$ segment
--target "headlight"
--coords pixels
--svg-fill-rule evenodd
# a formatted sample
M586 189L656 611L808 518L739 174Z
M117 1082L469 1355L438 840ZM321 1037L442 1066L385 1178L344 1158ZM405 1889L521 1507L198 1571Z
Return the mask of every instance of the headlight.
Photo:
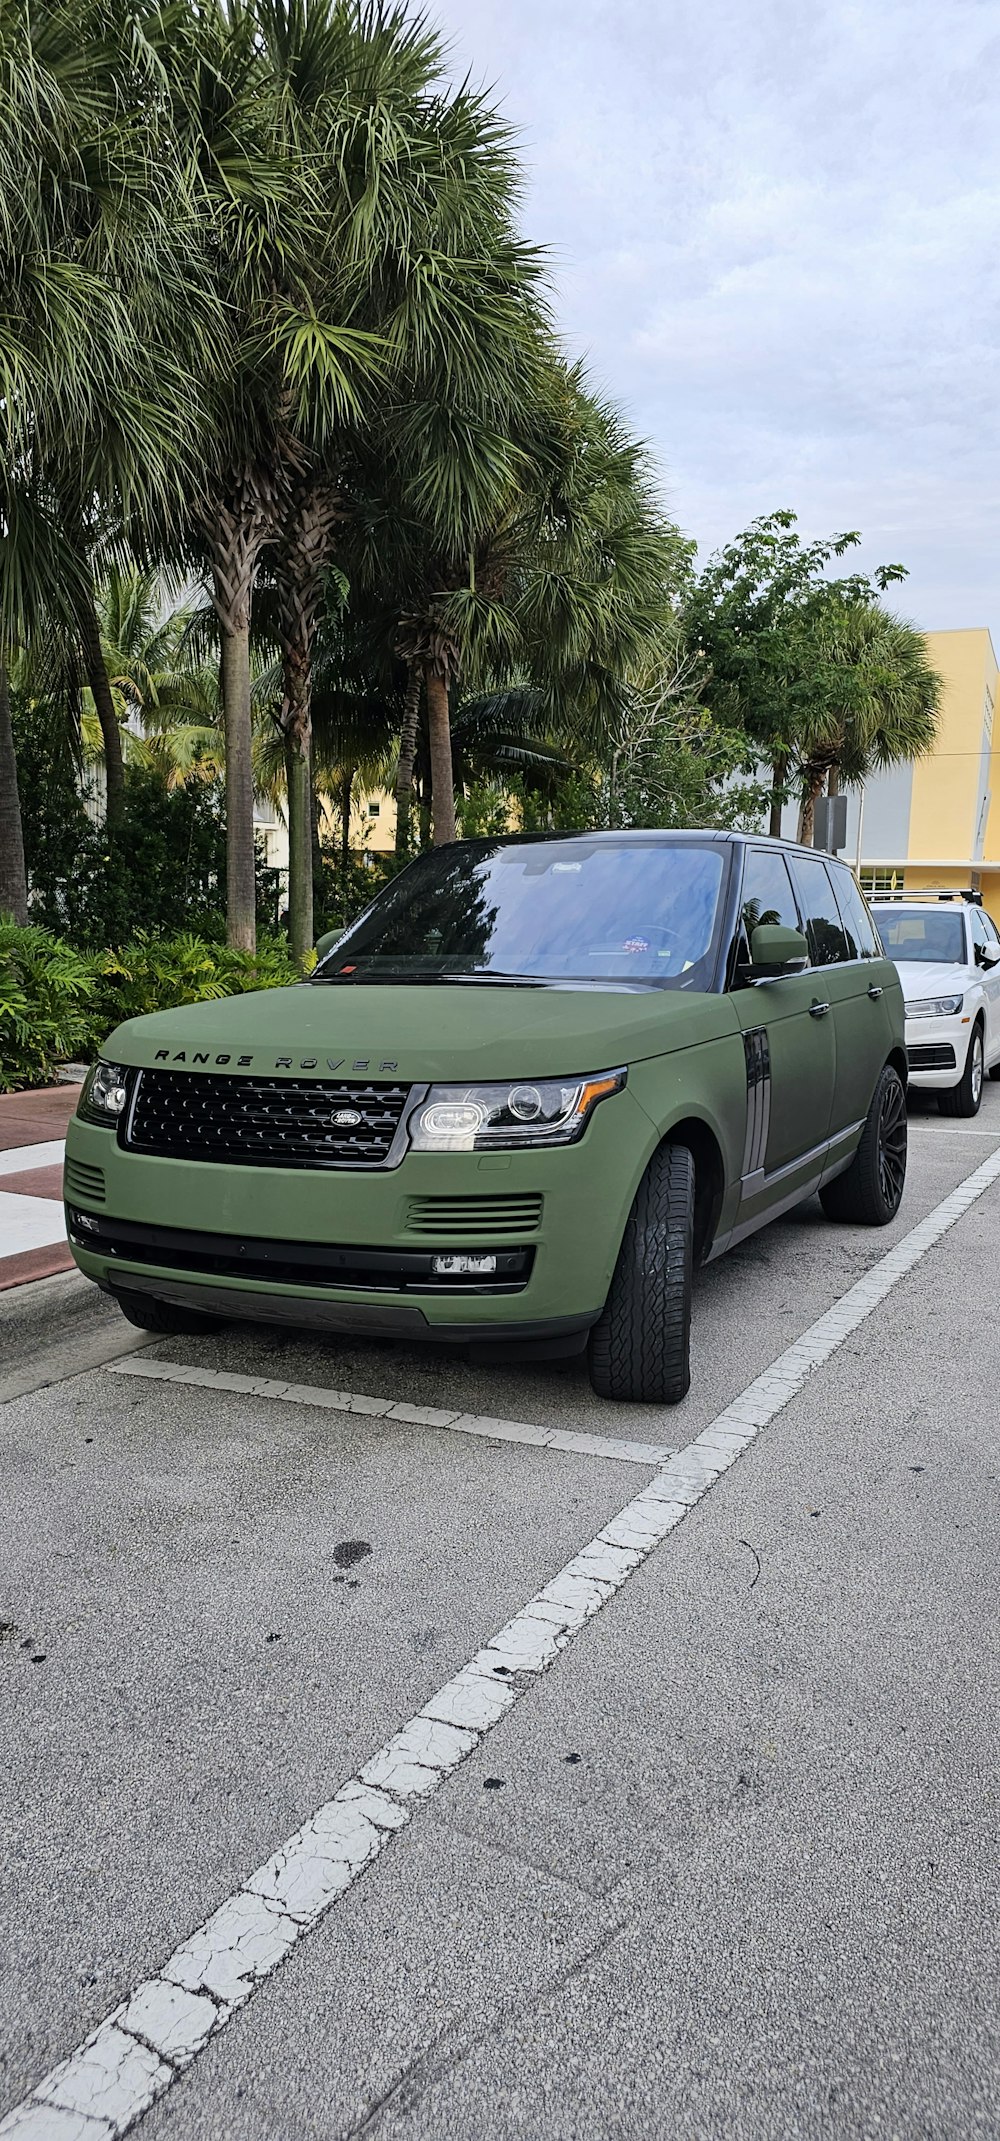
M953 1016L960 1012L963 1004L963 996L959 994L952 996L905 1001L905 1013L908 1018L939 1017Z
M412 1120L410 1134L413 1151L460 1151L569 1144L579 1139L596 1104L625 1087L626 1071L621 1069L598 1076L511 1082L478 1086L434 1086Z
M116 1122L127 1104L130 1073L126 1067L100 1061L91 1070L85 1083L78 1108L78 1113L89 1120L106 1124Z

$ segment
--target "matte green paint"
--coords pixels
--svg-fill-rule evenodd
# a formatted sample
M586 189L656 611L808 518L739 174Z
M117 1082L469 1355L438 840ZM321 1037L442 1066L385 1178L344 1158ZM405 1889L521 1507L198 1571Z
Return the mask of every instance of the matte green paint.
M904 1064L902 995L891 963L872 960L788 975L723 994L471 985L305 985L200 1004L125 1023L111 1034L103 1054L126 1065L215 1074L421 1083L592 1074L627 1065L627 1087L598 1105L579 1144L549 1150L437 1155L408 1152L399 1167L368 1172L288 1170L148 1157L122 1149L113 1130L75 1118L69 1128L67 1157L103 1169L107 1192L103 1205L74 1192L70 1201L105 1217L249 1237L381 1248L427 1248L406 1226L412 1197L531 1192L544 1198L540 1227L513 1243L467 1232L436 1246L534 1246L535 1262L526 1288L509 1295L405 1294L432 1325L495 1324L499 1336L524 1324L596 1316L603 1306L636 1187L659 1141L692 1122L716 1146L723 1191L710 1256L809 1193L851 1159L880 1069L893 1053ZM365 1304L399 1300L395 1293L289 1286L182 1274L186 1286L224 1283L249 1314L266 1318L268 1299ZM744 1031L766 1028L772 1075L770 1120L762 1167L747 1175L748 1091ZM128 1286L128 1263L73 1247L79 1268L98 1283Z

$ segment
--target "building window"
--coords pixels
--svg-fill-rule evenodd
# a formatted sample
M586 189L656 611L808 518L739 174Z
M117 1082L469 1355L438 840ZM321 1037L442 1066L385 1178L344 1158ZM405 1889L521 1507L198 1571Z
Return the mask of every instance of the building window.
M869 867L861 869L860 876L861 889L869 899L894 894L902 894L904 889L905 873L901 870Z

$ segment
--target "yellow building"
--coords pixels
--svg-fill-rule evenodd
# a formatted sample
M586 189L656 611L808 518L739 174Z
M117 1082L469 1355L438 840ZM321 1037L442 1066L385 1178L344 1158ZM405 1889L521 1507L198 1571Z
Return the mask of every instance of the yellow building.
M851 795L846 855L860 863L862 883L869 893L969 887L982 891L984 905L1000 914L1000 736L993 728L999 669L988 629L975 628L926 634L927 653L945 683L935 750L926 759L890 770L866 783L862 797Z

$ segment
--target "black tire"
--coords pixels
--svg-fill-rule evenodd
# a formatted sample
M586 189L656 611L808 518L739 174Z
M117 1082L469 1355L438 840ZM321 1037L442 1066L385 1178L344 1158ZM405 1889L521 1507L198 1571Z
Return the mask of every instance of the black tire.
M115 1290L114 1297L127 1320L138 1329L165 1335L199 1335L218 1328L220 1319L153 1296L122 1290Z
M892 1065L886 1065L880 1076L857 1150L849 1168L820 1190L820 1199L826 1216L836 1221L872 1226L886 1225L896 1216L901 1200L905 1182L907 1151L907 1121L906 1098L901 1079Z
M984 1076L984 1047L982 1026L977 1022L971 1036L962 1078L955 1086L937 1094L939 1111L946 1116L968 1118L977 1115L981 1105Z
M695 1165L688 1147L667 1144L654 1155L639 1187L626 1227L606 1305L589 1338L588 1361L592 1387L599 1396L616 1401L674 1404L683 1399L690 1386L689 1346L693 1268Z

